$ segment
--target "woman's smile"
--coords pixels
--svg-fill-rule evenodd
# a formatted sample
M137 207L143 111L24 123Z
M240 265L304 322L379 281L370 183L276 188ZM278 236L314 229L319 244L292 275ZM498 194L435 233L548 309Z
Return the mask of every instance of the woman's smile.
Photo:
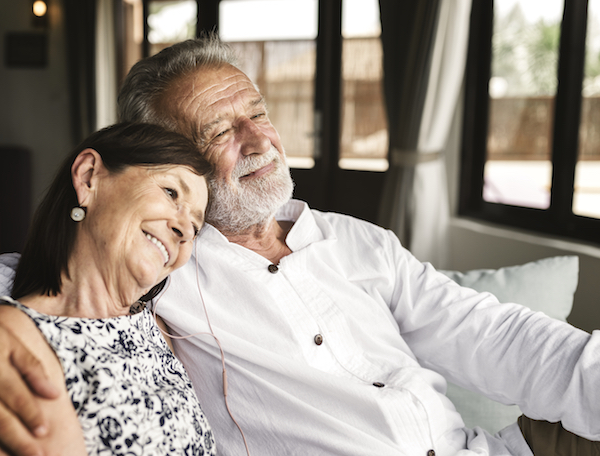
M143 231L146 237L151 243L157 247L163 256L164 258L164 263L162 263L166 266L169 262L170 256L169 252L165 245L157 238L149 233Z

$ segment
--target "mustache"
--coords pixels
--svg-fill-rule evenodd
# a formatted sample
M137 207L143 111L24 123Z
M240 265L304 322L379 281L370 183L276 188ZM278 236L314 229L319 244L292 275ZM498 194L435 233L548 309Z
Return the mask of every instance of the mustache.
M232 177L236 180L260 169L274 161L278 165L281 160L278 150L272 145L270 150L264 154L256 156L252 155L243 158L238 161L232 173Z

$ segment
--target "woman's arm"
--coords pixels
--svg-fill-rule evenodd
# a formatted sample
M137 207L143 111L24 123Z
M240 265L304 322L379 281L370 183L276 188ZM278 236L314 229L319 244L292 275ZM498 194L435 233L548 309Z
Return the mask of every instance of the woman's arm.
M23 427L15 424L5 428L0 428L0 447L10 454L31 454L28 450L41 447L44 455L50 456L67 454L72 455L87 455L82 432L78 419L67 392L62 367L54 352L31 319L21 311L15 308L7 306L0 306L0 319L5 327L12 328L15 336L29 352L35 353L48 377L51 383L57 387L59 393L55 399L40 398L38 402L41 414L47 425L47 432L41 436L33 436ZM1 404L2 412L8 412Z

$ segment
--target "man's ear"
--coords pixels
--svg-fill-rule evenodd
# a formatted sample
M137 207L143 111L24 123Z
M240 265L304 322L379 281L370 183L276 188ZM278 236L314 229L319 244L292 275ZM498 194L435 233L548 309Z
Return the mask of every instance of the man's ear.
M99 179L107 172L103 164L101 156L94 149L88 148L79 153L75 159L71 168L72 182L77 195L79 206L86 207L95 192L97 188Z

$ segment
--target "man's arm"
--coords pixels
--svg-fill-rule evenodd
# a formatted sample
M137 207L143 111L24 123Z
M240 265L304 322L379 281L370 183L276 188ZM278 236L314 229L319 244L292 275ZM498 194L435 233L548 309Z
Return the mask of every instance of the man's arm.
M58 397L58 391L55 386L51 384L39 360L28 350L21 343L12 331L18 331L20 328L8 328L0 319L0 456L3 450L9 454L23 455L36 454L42 454L33 436L42 437L49 428L46 420L41 411L39 400L36 395L43 398L52 399ZM14 274L19 258L19 254L2 254L0 258L0 295L10 295Z
M47 423L41 425L41 433L31 435L27 429L10 416L9 427L7 432L1 435L3 446L9 449L9 453L20 455L38 454L51 456L66 455L87 455L82 430L77 416L67 390L63 370L59 360L33 321L23 312L13 307L2 305L0 309L0 321L4 322L7 326L19 328L19 332L13 335L23 344L20 349L26 348L40 357L40 368L48 378L56 387L56 399L46 399L40 398L35 401L35 406L40 411L36 414L49 418ZM15 394L30 393L26 387L19 385L22 390ZM34 431L40 431L39 425ZM22 402L17 405L22 407Z
M446 379L464 388L479 392L489 398L505 404L517 404L528 418L553 422L561 421L565 429L590 440L600 440L600 331L590 335L568 324L515 304L498 302L492 295L461 287L426 264L421 263L408 253L403 253L392 245L389 251L396 252L397 259L391 263L401 265L397 268L398 284L391 302L391 309L404 339L422 366L442 374Z
M48 399L58 398L59 391L49 380L40 362L30 351L26 349L15 335L0 323L0 451L4 450L7 454L22 455L42 454L39 444L34 437L42 437L47 434L49 427L47 422L41 411L39 400L35 395Z

